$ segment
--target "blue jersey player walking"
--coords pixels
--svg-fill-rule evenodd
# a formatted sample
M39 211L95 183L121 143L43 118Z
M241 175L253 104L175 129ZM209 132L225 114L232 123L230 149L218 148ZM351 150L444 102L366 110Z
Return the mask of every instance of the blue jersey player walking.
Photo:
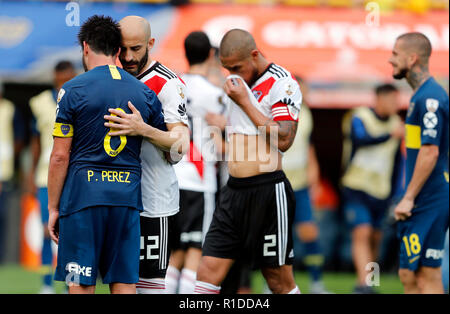
M144 121L157 128L166 130L160 104L153 92L127 72L115 66L115 61L120 51L121 35L118 24L109 17L92 16L81 27L78 38L83 50L83 64L87 72L65 83L58 94L56 120L53 132L54 144L50 160L48 186L49 227L50 235L59 245L55 280L64 281L69 284L69 293L94 293L98 270L104 283L110 285L111 293L136 293L135 284L139 278L140 231L139 222L139 212L142 208L140 180L141 168L139 159L142 137L112 137L109 133L114 130L104 126L104 115L108 115L108 108L113 107L125 112L129 111L127 102L131 101L140 112Z
M400 242L400 265L399 276L404 287L405 293L443 293L441 274L441 268L446 231L449 225L449 176L448 172L449 113L449 98L445 91L428 72L428 63L431 52L431 44L427 37L420 33L407 33L397 38L392 55L389 61L393 66L394 78L399 79L406 78L409 84L415 92L411 100L406 119L406 146L407 150L406 171L406 193L395 209L395 216L398 221L397 231Z

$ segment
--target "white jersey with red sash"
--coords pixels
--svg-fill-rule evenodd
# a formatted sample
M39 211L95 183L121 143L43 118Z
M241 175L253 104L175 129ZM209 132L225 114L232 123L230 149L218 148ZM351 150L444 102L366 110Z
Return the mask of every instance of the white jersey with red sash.
M179 188L185 190L201 192L216 192L217 188L215 163L217 159L213 147L214 143L210 136L208 129L208 125L204 118L206 113L210 112L218 114L223 114L225 108L221 100L224 94L223 90L210 83L206 78L200 75L190 74L186 74L181 77L188 87L187 100L187 112L189 120L191 135L190 150L174 168L178 179Z
M250 88L248 88L249 97L254 106L267 117L277 121L298 121L302 99L302 96L299 85L292 75L285 69L273 63L271 63ZM229 104L230 112L228 118L227 135L235 133L250 135L258 135L258 129L240 107L227 97L227 101ZM230 75L229 78L241 79L238 75Z
M176 175L172 165L165 158L163 151L147 141L143 141L141 151L142 177L141 181L142 191L142 198L144 211L141 215L149 217L162 217L174 215L179 211L179 189ZM149 69L142 73L137 78L155 92L162 105L165 123L174 123L181 122L188 125L188 120L186 112L186 87L183 81L173 72L158 62L154 61L150 65Z

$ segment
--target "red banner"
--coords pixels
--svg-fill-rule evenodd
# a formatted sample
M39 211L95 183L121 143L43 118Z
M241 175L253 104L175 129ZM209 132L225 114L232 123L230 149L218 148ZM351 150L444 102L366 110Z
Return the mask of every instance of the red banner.
M322 81L333 81L390 80L392 70L388 60L396 37L400 34L411 31L421 31L429 37L433 45L433 54L431 60L430 69L434 76L447 77L449 69L449 18L448 11L437 11L422 15L404 12L382 13L378 17L375 12L370 12L359 9L348 9L280 7L233 6L209 5L185 6L178 9L171 31L155 52L159 60L178 71L184 71L186 67L183 49L183 41L187 34L194 30L203 30L207 32L213 44L217 46L225 32L233 28L242 28L252 32L259 48L270 61L277 62L292 72L297 73L311 80Z

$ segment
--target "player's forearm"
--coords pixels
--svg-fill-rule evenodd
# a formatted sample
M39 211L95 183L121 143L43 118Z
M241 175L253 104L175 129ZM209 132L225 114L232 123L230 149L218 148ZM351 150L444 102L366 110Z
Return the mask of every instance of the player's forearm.
M437 146L433 145L423 145L420 149L417 158L414 170L413 175L405 193L404 197L410 200L414 200L417 196L425 183L432 172L436 164L439 155L439 151Z
M67 173L69 162L70 154L51 154L50 160L48 178L48 210L59 210L59 204L60 198L64 185Z
M184 154L187 150L189 146L189 136L186 131L182 130L178 130L162 131L149 125L146 125L145 130L143 130L142 134L145 139L156 146L165 151L169 151L173 150L179 154Z
M277 135L277 146L279 150L283 152L287 150L292 144L295 137L296 132L297 128L297 122L293 121L275 121L267 117L263 114L248 101L249 103L245 104L241 107L255 125L257 127L265 127L265 134L270 137L271 133Z

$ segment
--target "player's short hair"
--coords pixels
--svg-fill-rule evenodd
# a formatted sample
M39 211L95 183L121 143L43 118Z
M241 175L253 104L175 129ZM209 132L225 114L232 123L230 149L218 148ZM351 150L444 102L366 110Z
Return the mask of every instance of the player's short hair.
M386 94L394 92L398 92L398 88L391 84L382 84L377 86L376 86L375 90L375 94L378 96L384 94Z
M71 61L65 60L61 60L55 65L54 70L56 72L62 72L68 70L75 70L75 68Z
M95 53L100 53L110 57L118 53L122 38L119 24L109 16L105 16L93 15L82 25L78 34L78 40L82 48L85 41Z
M241 58L245 58L249 56L253 50L257 49L256 44L252 35L248 31L241 29L232 29L225 34L222 39L219 48L220 56L225 57L229 57L232 55L237 54Z
M208 37L204 32L200 31L194 31L189 34L185 39L184 44L185 54L188 61L189 65L193 65L205 62L208 58L212 47Z
M4 89L3 84L3 83L1 79L0 80L0 95L4 94L3 93L3 87Z
M431 56L432 50L432 46L430 41L427 36L419 32L409 32L411 33L406 33L399 36L396 40L404 40L408 48L412 50L418 54L423 61L428 62L429 57Z

